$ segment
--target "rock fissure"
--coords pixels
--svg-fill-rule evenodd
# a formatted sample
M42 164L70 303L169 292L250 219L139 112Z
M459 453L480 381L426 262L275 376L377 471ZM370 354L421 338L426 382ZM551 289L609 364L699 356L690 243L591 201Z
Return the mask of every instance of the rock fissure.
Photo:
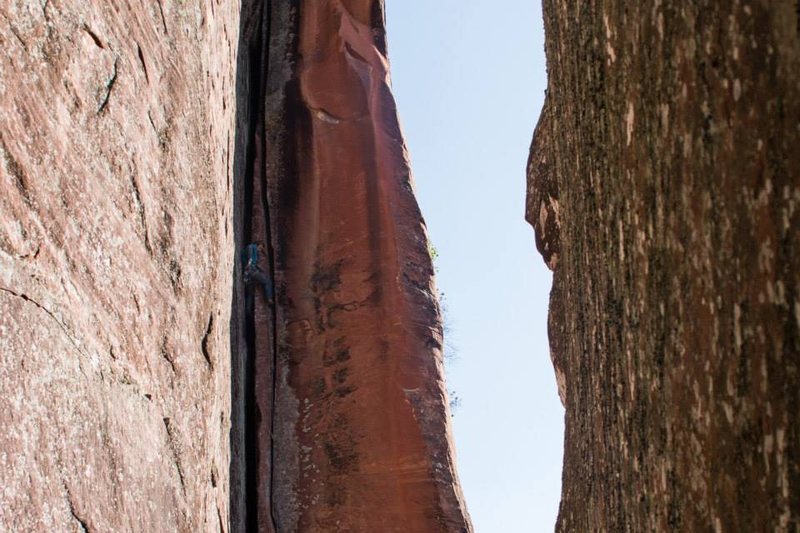
M137 55L141 65L145 79L146 83L149 84L149 76L147 67L143 51L139 43L137 41L136 45L137 49Z
M101 40L95 32L90 29L88 25L84 24L82 28L92 40L97 47L104 50L105 47Z
M115 57L112 67L112 72L110 76L106 82L104 87L105 91L100 103L96 112L98 114L102 113L106 107L108 103L113 89L117 80L118 74L118 57Z
M9 25L9 28L12 34L17 40L23 48L27 54L28 48L27 44L22 38L19 34L19 33L13 25Z
M92 530L85 519L79 515L72 498L71 494L67 490L67 498L66 498L69 511L72 517L77 523L83 533L92 533Z
M275 370L277 354L277 341L275 336L277 295L275 284L272 242L272 221L269 215L268 178L264 155L264 126L265 88L269 69L268 52L270 37L271 2L265 2L254 14L258 19L251 47L249 71L251 87L250 107L253 118L248 140L250 146L244 188L244 233L247 246L256 246L258 260L255 266L264 271L271 286L271 297L266 287L254 282L246 288L246 324L248 353L247 400L248 406L247 426L247 527L248 531L264 531L271 533L276 531L273 497L275 444L272 439L277 415L275 405Z
M201 349L203 356L207 363L212 373L214 369L214 363L211 354L210 348L210 344L211 336L213 332L213 322L214 324L213 313L209 317L205 332L201 341Z
M274 500L274 489L276 482L276 446L275 435L277 414L277 384L278 342L276 333L277 329L278 306L281 301L275 281L275 261L273 240L274 236L273 228L276 221L271 216L268 184L271 176L266 167L266 157L262 162L262 173L264 185L261 190L261 207L262 207L267 266L267 275L272 285L272 302L266 301L269 312L270 329L269 340L271 353L268 357L270 368L270 385L269 436L269 472L269 518L273 533L279 531L275 514L276 504ZM262 89L259 91L262 110L259 114L259 127L266 127L264 117L266 105L266 89L270 66L269 44L272 38L272 0L266 0L262 19L264 27L263 32L262 60L263 66L261 70L264 80L259 84ZM261 140L266 138L262 133Z
M13 73L0 82L0 282L9 288L25 279L24 291L0 289L0 427L0 448L13 452L0 461L0 529L43 530L279 532L304 531L472 531L455 474L441 365L440 325L424 223L414 198L409 165L389 85L382 1L357 0L205 2L183 10L161 0L148 5L63 1L30 7L22 0L0 6L0 40L9 44L0 69ZM75 502L71 513L51 483L55 469L67 482ZM244 263L241 254L256 249L255 265ZM27 294L45 295L47 302L34 302ZM214 469L227 464L227 475Z
M167 444L171 452L173 461L180 484L181 489L184 494L186 494L186 481L184 473L184 469L181 463L177 439L169 417L163 417L163 421L167 437Z
M77 350L84 355L88 355L81 349L79 342L69 330L65 324L51 311L46 307L24 293L19 293L4 287L0 287L0 291L10 294L32 304L44 312L53 320L57 323L76 350Z
M169 35L166 18L165 15L162 3L162 0L157 0L157 4L160 16L160 20L162 24L162 28L165 35Z

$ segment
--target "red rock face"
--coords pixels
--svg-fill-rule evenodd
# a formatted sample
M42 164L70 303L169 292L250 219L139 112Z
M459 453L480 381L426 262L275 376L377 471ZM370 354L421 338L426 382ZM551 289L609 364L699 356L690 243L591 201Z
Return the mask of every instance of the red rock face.
M277 373L273 510L279 531L471 531L456 478L442 374L442 334L424 223L415 201L408 160L389 84L388 62L384 52L382 6L374 1L323 1L303 3L296 15L296 60L282 92L267 94L267 182L277 285ZM281 116L285 128L280 135L268 129Z
M11 0L0 11L0 249L0 531L471 531L455 473L441 361L441 330L424 225L415 201L407 158L389 87L381 2L243 2L194 4L159 1L140 6L68 1L36 3ZM276 303L270 306L260 287L243 285L240 251L252 241L261 247L260 267L276 281Z

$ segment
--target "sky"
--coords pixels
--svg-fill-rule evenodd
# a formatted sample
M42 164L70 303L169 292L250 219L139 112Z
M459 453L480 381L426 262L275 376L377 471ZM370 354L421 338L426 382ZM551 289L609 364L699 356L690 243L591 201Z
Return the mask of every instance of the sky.
M455 360L448 364L448 387L462 400L453 418L460 479L477 533L527 533L554 530L560 496L564 412L559 400L547 342L546 319L551 277L535 248L533 229L524 221L526 163L531 137L542 105L546 83L542 19L538 0L386 0L388 40L394 92L411 157L418 197L437 256L437 283L445 298L448 329Z

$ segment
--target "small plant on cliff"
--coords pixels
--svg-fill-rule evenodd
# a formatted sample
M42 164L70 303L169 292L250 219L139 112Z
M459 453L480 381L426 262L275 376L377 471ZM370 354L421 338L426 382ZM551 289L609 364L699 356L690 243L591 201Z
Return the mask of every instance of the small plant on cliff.
M457 395L456 391L449 391L448 393L449 405L452 417L454 415L456 410L461 406L461 398Z
M439 257L438 251L429 240L428 243L428 252L431 258L435 274L439 272L439 269L437 264L437 260Z
M445 371L446 375L450 371L457 358L457 350L451 339L452 328L449 318L447 299L445 293L437 289L435 295L439 304L442 322L443 348L443 356ZM448 390L448 400L452 416L461 405L461 399L454 390ZM428 241L428 251L433 263L434 270L437 274L439 270L437 263L439 256L438 250Z
M438 297L442 320L442 328L444 344L443 351L443 355L446 371L457 359L457 349L451 339L452 328L448 310L448 304L445 293L439 292Z

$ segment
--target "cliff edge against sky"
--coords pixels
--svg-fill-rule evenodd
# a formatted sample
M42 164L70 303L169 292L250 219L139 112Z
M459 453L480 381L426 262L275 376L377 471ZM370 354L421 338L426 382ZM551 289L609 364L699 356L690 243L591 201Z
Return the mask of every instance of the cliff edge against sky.
M558 531L795 531L800 525L800 255L800 150L800 46L796 2L605 2L602 6L546 0L544 4L548 82L547 98L530 150L527 217L536 230L537 245L554 275L549 321L551 352L566 413L565 457Z
M0 8L3 55L0 65L0 223L0 418L1 528L28 531L472 531L456 477L442 369L442 333L425 227L415 201L408 161L390 90L382 2L369 0L302 2L178 3L162 0L143 5L15 0Z

